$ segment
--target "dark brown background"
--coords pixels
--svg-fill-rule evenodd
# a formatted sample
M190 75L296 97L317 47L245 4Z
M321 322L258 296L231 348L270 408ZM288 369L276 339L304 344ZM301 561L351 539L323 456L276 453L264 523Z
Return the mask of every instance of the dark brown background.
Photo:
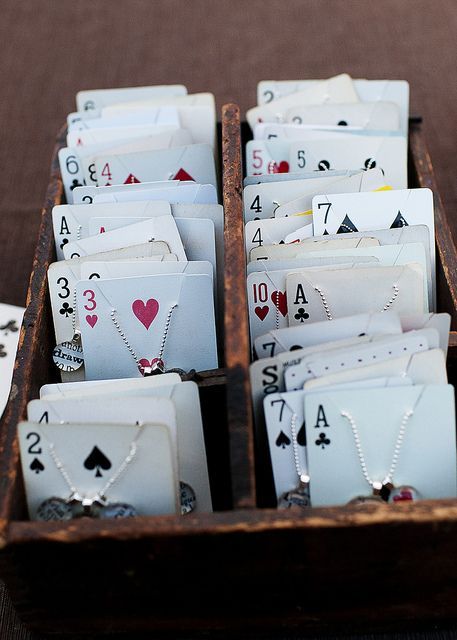
M407 79L411 86L411 112L423 116L425 129L444 202L456 233L457 186L454 157L457 146L457 47L457 0L249 0L192 0L0 0L0 301L15 304L24 303L54 138L67 113L75 108L74 96L79 89L184 82L190 92L211 91L216 95L219 106L228 101L237 101L243 110L255 104L256 84L261 79L324 78L345 71L355 77ZM28 638L13 620L7 601L0 599L0 638Z

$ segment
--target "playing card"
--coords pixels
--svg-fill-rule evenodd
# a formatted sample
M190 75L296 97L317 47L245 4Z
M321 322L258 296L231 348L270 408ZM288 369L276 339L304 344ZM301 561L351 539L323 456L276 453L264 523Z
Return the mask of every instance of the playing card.
M160 106L171 106L175 107L186 106L206 106L211 107L215 113L215 98L213 94L208 92L191 94L175 96L153 96L130 101L125 101L105 106L102 110L101 116L107 119L119 117L131 113L142 113Z
M331 256L314 258L314 252L305 253L301 256L284 260L280 259L277 260L268 258L264 259L259 259L249 262L246 267L247 276L253 273L260 272L266 272L283 271L287 273L293 270L300 270L317 267L324 268L331 264L333 268L343 268L347 265L357 264L371 262L375 263L379 262L376 258L369 256L360 256L355 262L353 257L347 258L335 258ZM279 245L272 245L264 248L268 250ZM250 251L252 256L253 250Z
M15 306L4 304L0 304L0 419L6 406L10 392L12 376L23 316L25 309Z
M360 103L349 103L295 106L286 111L285 121L299 125L317 125L350 126L373 130L400 130L400 110L398 105L392 102L362 102Z
M268 174L257 174L249 176L245 176L243 179L243 187L244 187L256 184L262 184L272 182L278 182L311 179L316 178L316 172L312 171L307 172L284 173ZM326 176L335 178L353 175L356 173L360 173L360 171L343 170L338 171L334 170L326 172Z
M58 154L59 164L67 202L71 204L73 200L73 190L78 186L98 184L95 166L95 157L100 153L109 151L111 155L136 152L142 152L157 149L172 148L192 144L190 133L182 129L176 129L140 138L128 139L118 142L107 142L73 148L61 148Z
M376 246L339 249L330 249L328 248L324 251L314 251L310 254L315 258L329 256L336 258L341 258L350 256L354 259L366 256L371 256L377 259L382 266L396 266L407 265L411 263L416 263L420 264L425 275L423 283L424 291L424 298L427 302L426 306L432 306L432 282L430 264L430 257L426 255L423 243L408 243L403 244Z
M258 220L253 220L246 223L245 228L245 245L247 257L252 249L268 245L283 243L286 236L293 231L303 226L304 221L303 218L293 217L288 218L270 218ZM313 237L313 232L312 217L309 216L308 233L308 237Z
M79 91L76 96L76 106L78 111L87 112L93 114L110 105L125 102L161 97L170 97L188 94L185 85L176 85L163 85L136 87L89 90Z
M156 216L171 215L172 211L169 203L165 201L152 201L138 206L132 203L126 204L114 204L91 205L87 207L83 207L78 205L58 205L54 207L52 211L53 227L57 259L60 260L64 258L63 247L70 242L74 240L84 239L89 236L89 220L94 216L104 217L108 215L113 217L120 215L126 217L135 211L138 211L138 216L148 218Z
M384 173L386 184L395 189L407 189L407 139L402 135L371 135L367 132L347 134L331 134L323 132L317 132L322 134L320 139L299 140L290 142L288 162L290 171L311 170L380 168ZM273 142L269 145L287 145L286 141ZM329 140L329 135L335 136Z
M97 130L108 129L116 127L127 126L156 125L156 132L162 131L161 127L180 127L180 120L176 107L170 106L158 106L147 111L148 112L134 113L125 113L118 117L107 118L103 117L93 118L87 118L82 114L77 114L78 117L74 117L70 113L67 119L68 132L71 133L88 130Z
M104 154L96 157L95 162L98 182L100 186L106 186L171 179L190 180L200 184L211 184L217 188L217 183L213 153L210 145L200 144L188 145L188 146L116 155Z
M94 424L102 423L121 424L131 424L131 425L156 422L167 426L175 459L178 451L176 413L174 404L170 399L161 397L140 397L133 400L129 397L113 398L103 404L98 396L63 397L58 399L39 399L30 401L27 406L27 418L29 422L59 424L87 423Z
M129 261L93 262L82 263L80 271L82 280L86 280L95 278L100 279L127 278L125 277L155 275L175 273L198 274L206 274L213 279L213 268L210 262L206 261L197 261L187 262L183 261L173 262L162 262L136 259Z
M96 398L101 406L110 403L112 398L120 394L129 401L169 398L174 403L176 414L179 479L192 487L196 495L195 512L212 511L212 506L203 429L198 387L193 381L182 382L178 374L163 374L161 375L132 380L100 381L60 385L60 398L78 399L82 402ZM50 396L45 393L44 398L49 400L49 405L54 408L55 396Z
M288 313L286 289L287 276L292 273L301 273L300 266L296 264L296 268L273 270L267 269L250 273L247 278L247 290L251 344L253 345L257 337L263 335L267 331L288 326ZM354 264L358 264L353 256L348 255L344 258L336 258L319 256L316 260L313 256L307 260L307 268L312 270L319 268L327 269L330 263L338 268L351 268ZM343 263L338 262L342 259Z
M249 176L255 176L261 174L279 174L288 173L290 170L289 158L290 154L289 152L291 144L290 140L251 140L246 143L246 174Z
M326 190L330 193L353 193L363 191L374 191L388 188L385 183L384 175L380 169L370 169L346 178L341 178L329 182ZM312 212L312 200L316 193L317 189L324 187L324 181L321 185L312 185L312 189L304 191L300 197L291 200L279 205L274 211L275 217L305 215Z
M22 422L18 427L22 468L30 519L36 519L38 509L42 502L54 497L69 499L71 492L67 483L51 455L51 447L74 486L82 496L92 497L104 490L109 480L113 478L132 449L132 443L136 444L137 453L124 471L108 489L106 497L109 503L125 503L131 505L139 515L177 514L179 507L178 500L177 465L170 439L169 427L155 422L152 424L135 425L129 424L83 424L76 422L70 426L40 423Z
M428 313L428 314L409 316L403 316L400 318L403 331L419 330L420 329L433 328L437 330L439 335L439 345L446 357L448 348L451 319L450 315L446 313Z
M85 147L89 147L102 144L104 149L112 145L119 145L127 141L139 140L149 136L156 136L177 131L181 128L180 123L159 125L153 123L149 124L139 123L131 124L125 123L116 126L112 126L101 128L90 128L69 130L66 137L67 147L75 149L82 152Z
M379 101L392 102L398 105L400 112L401 129L405 136L408 132L409 100L409 83L404 80L377 80L355 79L353 83L360 101L363 103ZM258 83L257 92L257 99L259 105L284 97L291 94L305 90L312 86L315 86L321 80L283 81L270 81L266 80Z
M368 190L372 188L371 176L376 175L375 185L383 183L382 172L376 169L371 171L359 172L351 177L346 174L335 176L327 176L326 172L321 172L313 177L302 180L294 180L278 182L267 182L259 184L246 185L243 191L244 213L245 222L256 219L274 217L282 217L276 212L288 203L302 197L309 196L309 206L300 210L305 212L312 208L312 196L317 195L317 191L330 191L330 185L337 183L342 190L337 192L342 193L352 186L352 191L365 190L362 185L369 181ZM345 190L346 179L348 185ZM284 215L293 215L285 213Z
M81 266L86 261L94 262L138 258L145 258L149 261L155 258L164 258L162 254L151 257L150 253L155 250L154 244L160 244L159 250L164 251L163 243L148 243L92 255L86 257L60 261L50 265L48 271L48 283L56 340L56 344L65 341L71 340L75 331L79 326L78 312L75 303L75 285L81 278ZM91 279L97 275L92 273L87 279Z
M267 245L252 249L250 253L250 260L258 262L263 261L286 261L311 257L310 254L319 251L348 248L379 246L379 241L375 238L367 237L361 238L343 237L341 236L337 239L327 239L331 236L306 238L299 242L293 241L289 244ZM285 265L278 268L287 268Z
M217 204L218 200L216 188L212 185L201 185L194 183L180 182L176 185L173 184L168 187L139 189L135 188L147 185L152 185L155 183L150 183L114 186L110 187L84 187L75 189L74 203L91 204L144 201L164 200L172 204ZM82 198L83 202L79 202Z
M297 473L296 464L298 462L302 474L307 474L308 468L306 450L306 435L304 421L304 412L303 391L288 393L274 393L264 398L264 406L266 429L277 500L279 501L281 495L294 489L298 484L299 478ZM295 459L293 443L294 437L292 431L292 419L295 425L298 460Z
M304 387L306 391L314 391L318 389L333 387L351 383L354 387L366 382L379 380L380 375L392 379L403 379L407 378L411 384L447 384L446 359L440 347L426 351L411 353L372 364L368 364L341 372L337 372L304 381ZM377 386L373 384L369 386Z
M435 281L435 239L433 194L431 190L426 188L353 194L340 194L317 196L313 199L313 215L314 235L346 233L376 229L400 228L411 225L426 225L429 231L431 258L432 283Z
M369 364L376 363L438 347L438 333L434 328L391 336L379 336L375 339L356 347L352 346L330 351L323 354L315 354L301 360L299 364L289 367L285 373L284 380L285 386L287 391L301 389L307 380L338 372L346 371L367 366Z
M218 368L217 357L212 279L205 275L170 274L155 276L133 277L122 279L80 281L76 287L79 312L82 319L80 324L85 361L86 379L107 379L142 376L139 367L152 366L157 359L163 359L166 370L174 368L204 370Z
M356 448L351 421L355 424L368 477L374 481L382 482L392 467L392 456L398 441L400 425L405 424L405 436L401 443L401 454L394 468L393 484L397 487L413 487L422 499L450 498L456 496L456 460L454 390L451 385L419 385L408 387L333 391L305 394L305 417L308 464L310 478L311 502L313 506L344 504L360 495L365 496L373 493L362 472L359 453ZM397 499L410 500L412 496L408 490L398 494Z
M216 263L215 232L213 220L182 218L174 218L174 219L189 262L190 261L209 261L212 266L212 278L216 273ZM91 218L89 225L89 235L92 236L98 234L125 227L132 224L138 223L148 218L103 218Z
M424 273L420 265L415 262L404 266L378 266L374 268L357 266L350 270L350 279L347 270L321 270L314 272L291 273L287 278L287 300L289 324L293 325L328 320L369 312L395 312L399 314L410 315L423 313L428 302L424 297ZM357 295L350 295L353 290Z
M147 242L159 241L166 243L170 252L176 254L179 260L187 260L183 245L174 219L170 214L161 216L156 216L135 224L87 238L70 242L62 248L66 259L77 257L82 257L93 254Z
M329 325L327 320L306 325L301 325L270 331L255 340L255 351L258 358L271 357L285 351L293 351L314 345L357 336L361 334L372 335L398 334L402 332L400 320L396 313L367 313L354 316L334 319Z
M269 103L256 107L247 111L246 116L248 122L252 129L257 122L275 122L284 120L287 110L295 105L309 105L314 104L319 105L329 103L345 103L358 102L359 100L351 79L349 75L345 74L341 74L332 78L315 83L315 85L293 94L274 100Z
M40 398L51 400L64 397L71 397L74 392L75 396L95 393L98 394L102 392L102 387L107 385L110 390L116 389L120 393L132 388L133 381L129 378L125 379L109 380L82 381L63 383L55 383L43 385L40 389ZM135 390L149 389L164 384L174 384L182 381L178 373L173 372L171 373L164 373L159 376L150 376L141 378L136 380L133 386Z

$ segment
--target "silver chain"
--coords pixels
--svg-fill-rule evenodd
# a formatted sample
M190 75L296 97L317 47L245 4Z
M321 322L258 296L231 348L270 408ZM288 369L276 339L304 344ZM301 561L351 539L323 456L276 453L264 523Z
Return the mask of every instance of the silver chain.
M319 286L315 285L314 287L315 291L319 294L325 312L328 320L333 320L333 316L331 312L325 295L322 290ZM392 288L394 292L392 296L384 306L380 312L384 312L388 310L392 305L395 301L399 294L399 288L397 284L393 284Z
M275 325L276 329L279 329L279 291L276 291L276 302L274 303L275 305Z
M389 470L382 483L376 482L371 479L369 475L356 423L351 414L347 411L343 410L340 415L347 419L351 427L359 460L363 475L367 483L375 490L379 491L384 485L393 484L393 478L398 462L400 451L403 443L406 427L409 420L413 414L413 410L406 411L403 416L395 445Z
M124 472L128 466L133 460L137 452L137 442L142 432L144 426L142 423L135 437L130 444L129 453L122 462L114 475L110 478L102 489L94 497L106 498L106 493L114 484ZM50 442L49 445L49 452L58 470L66 482L72 495L78 496L80 495L78 490L74 485L69 475L62 462L55 451L55 444Z
M292 444L293 448L294 462L297 474L301 482L305 483L309 483L310 478L308 474L304 473L301 467L300 462L298 448L297 436L296 429L296 422L297 416L294 412L291 418L291 424Z
M72 324L73 338L76 334L76 309L77 299L76 288L74 289L73 300L73 309L72 320Z
M136 353L130 344L116 317L116 310L112 308L110 315L114 325L122 339L126 347L134 359L139 368L141 365L140 361ZM168 312L164 330L158 355L158 359L162 360L172 315L174 310L178 305L176 302L169 310Z

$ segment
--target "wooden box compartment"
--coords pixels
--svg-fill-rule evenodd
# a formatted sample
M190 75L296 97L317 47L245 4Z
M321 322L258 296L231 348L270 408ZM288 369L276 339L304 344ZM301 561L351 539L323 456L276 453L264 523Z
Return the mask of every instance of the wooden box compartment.
M434 501L388 506L313 508L303 515L256 508L256 478L248 370L249 356L242 204L242 170L239 108L227 104L222 111L223 198L225 209L225 369L206 373L199 378L203 408L215 513L185 516L144 517L128 520L43 523L26 520L16 432L17 422L25 417L28 399L38 396L40 386L55 377L50 361L53 329L46 289L46 269L54 253L50 214L53 205L61 202L63 192L55 154L32 273L10 401L0 429L0 573L24 622L41 632L147 632L147 638L182 637L274 637L339 630L352 631L422 626L453 618L457 610L457 500ZM455 276L456 254L419 127L411 127L410 139L411 186L429 186L435 192L439 305L457 320ZM455 381L456 334L452 331L449 364L450 381Z

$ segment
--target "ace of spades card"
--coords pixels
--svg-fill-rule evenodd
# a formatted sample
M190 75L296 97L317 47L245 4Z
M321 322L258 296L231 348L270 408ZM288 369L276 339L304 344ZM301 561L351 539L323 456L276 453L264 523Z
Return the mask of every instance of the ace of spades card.
M178 480L176 456L171 442L169 428L165 425L158 423L140 425L102 423L96 424L76 422L70 425L22 422L18 427L22 469L26 491L30 519L36 519L38 506L44 501L54 497L65 499L70 497L70 490L50 453L50 444L54 444L54 452L80 494L89 497L105 489L107 482L114 476L131 449L131 441L136 441L137 453L124 471L106 492L107 502L131 504L140 515L178 514Z
M87 380L140 377L144 367L150 367L161 358L167 370L172 368L204 370L218 368L212 278L204 274L169 274L116 279L80 281L76 287Z

